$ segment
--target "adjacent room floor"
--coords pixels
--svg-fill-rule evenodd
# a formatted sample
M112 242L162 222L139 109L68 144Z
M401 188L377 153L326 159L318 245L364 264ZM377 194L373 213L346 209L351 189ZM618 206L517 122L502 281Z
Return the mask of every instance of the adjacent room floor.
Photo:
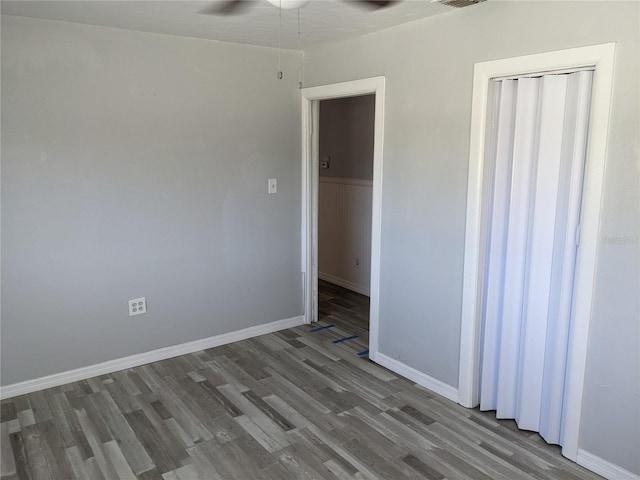
M358 335L353 344L357 345L363 349L367 349L369 341L369 320L370 302L368 297L322 280L319 280L318 285L319 296L318 301L319 306L318 310L319 324L335 324L344 330L351 332L351 335Z
M219 479L346 479L353 478L504 479L595 479L600 477L561 457L559 447L549 446L535 433L518 431L513 421L497 421L492 414L469 410L424 389L370 362L362 352L367 348L368 298L324 283L320 299L321 322L311 327L303 326L2 401L2 479L162 479L166 480Z

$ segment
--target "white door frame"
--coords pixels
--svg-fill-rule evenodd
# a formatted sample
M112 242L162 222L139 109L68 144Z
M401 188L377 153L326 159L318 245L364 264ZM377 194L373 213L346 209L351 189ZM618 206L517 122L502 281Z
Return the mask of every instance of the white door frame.
M305 324L317 321L317 283L318 267L317 263L318 249L317 229L318 213L318 105L319 100L375 94L375 105L373 167L370 299L370 325L369 358L375 361L378 350L379 293L380 271L381 204L384 127L385 76L371 78L302 89L302 222L301 259L303 275L304 307Z
M610 43L474 64L474 71L465 244L458 400L460 404L470 408L478 406L478 385L480 338L480 316L483 268L481 255L485 240L482 213L486 185L484 176L485 142L489 87L489 82L496 78L591 67L595 69L594 75L582 202L580 241L576 261L573 311L567 367L566 404L563 455L576 462L578 452L584 380L595 271L610 111L615 50L615 43Z

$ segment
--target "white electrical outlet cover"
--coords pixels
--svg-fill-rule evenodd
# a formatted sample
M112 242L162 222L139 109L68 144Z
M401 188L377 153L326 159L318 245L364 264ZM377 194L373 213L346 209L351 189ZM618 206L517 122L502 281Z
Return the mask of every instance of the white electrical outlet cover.
M140 297L142 298L132 299L128 301L129 307L129 316L132 316L146 313L147 309L146 298L144 297Z

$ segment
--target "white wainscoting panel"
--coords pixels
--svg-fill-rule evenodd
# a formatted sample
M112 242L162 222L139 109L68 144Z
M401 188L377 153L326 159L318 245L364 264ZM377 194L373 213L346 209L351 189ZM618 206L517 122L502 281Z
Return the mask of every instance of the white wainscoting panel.
M368 296L370 292L371 254L372 185L372 181L329 177L320 177L319 182L318 217L318 249L319 278Z

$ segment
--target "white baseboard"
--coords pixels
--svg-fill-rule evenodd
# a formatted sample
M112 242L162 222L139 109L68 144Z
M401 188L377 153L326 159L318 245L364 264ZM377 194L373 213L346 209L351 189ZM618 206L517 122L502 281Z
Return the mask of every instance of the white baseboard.
M370 296L370 291L368 287L356 284L343 279L339 278L327 273L319 272L317 277L320 279L342 287L361 294L366 296Z
M640 480L640 476L610 462L594 455L581 449L578 449L576 463L610 480Z
M206 338L116 359L68 371L0 387L0 398L4 399L93 377L162 360L227 344L301 325L304 323L304 316L298 316L235 331Z
M421 372L399 361L380 353L375 353L374 357L370 356L371 360L392 371L454 402L458 403L458 389Z

